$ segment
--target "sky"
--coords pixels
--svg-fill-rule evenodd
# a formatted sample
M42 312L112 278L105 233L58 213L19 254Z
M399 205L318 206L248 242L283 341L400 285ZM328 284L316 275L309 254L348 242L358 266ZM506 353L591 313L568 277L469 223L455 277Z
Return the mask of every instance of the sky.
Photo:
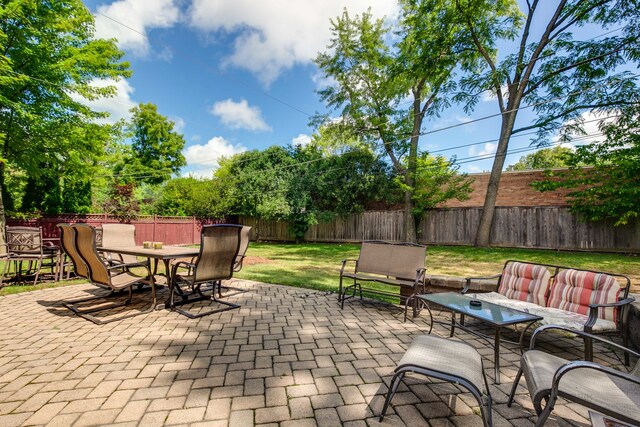
M351 15L370 9L375 17L394 16L398 11L396 0L264 0L83 0L96 18L96 38L115 38L133 72L132 78L115 82L118 92L117 97L98 100L90 103L97 110L111 112L111 121L130 117L129 110L140 103L154 103L161 114L174 121L176 130L184 135L186 143L183 153L188 163L181 174L210 178L220 155L228 156L248 150L307 143L315 130L308 124L311 116L326 109L315 91L328 83L313 62L319 51L325 51L330 37L330 19L337 17L346 6ZM446 110L441 117L425 123L424 130L431 133L421 137L421 148L448 158L457 157L462 172L476 173L490 170L499 132L499 117L474 121L499 112L497 100L485 93L475 110L467 115L459 105ZM531 142L526 136L512 138L505 166L532 152ZM521 111L517 125L525 125L533 119L529 112Z

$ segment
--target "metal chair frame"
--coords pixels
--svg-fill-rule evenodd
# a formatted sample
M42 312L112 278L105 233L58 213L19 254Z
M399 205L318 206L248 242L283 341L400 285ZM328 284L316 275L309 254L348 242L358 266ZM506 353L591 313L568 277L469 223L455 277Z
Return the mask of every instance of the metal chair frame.
M0 278L0 288L2 288L4 277L10 269L10 265L13 264L18 280L22 279L23 273L22 263L28 262L27 270L24 270L25 275L35 274L33 285L37 284L45 259L50 261L51 274L58 278L54 270L59 263L60 250L55 246L45 246L41 227L6 226L6 244L7 254L4 256L5 264L3 272ZM32 265L35 261L35 267Z
M64 306L79 316L99 325L110 323L148 313L155 310L157 300L155 284L150 270L149 263L121 264L110 266L104 264L96 249L95 239L96 233L95 229L85 224L76 224L72 226L62 224L57 226L61 229L61 241L63 249L73 261L76 274L90 280L92 284L107 288L111 291L106 295L97 296L62 302ZM108 320L97 318L92 314L129 305L133 296L133 285L148 279L151 286L152 296L152 302L149 308L135 313L131 313ZM78 308L79 304L100 300L104 300L118 295L117 292L125 288L128 290L128 295L124 302L118 302L87 309ZM130 267L133 266L144 266L147 270L147 277L133 275L127 271L122 271L122 267ZM112 280L120 275L129 275L129 279L117 287L113 285ZM67 232L73 234L73 240L68 239Z
M238 308L241 306L219 299L221 292L221 281L232 278L237 257L240 247L242 226L229 224L215 224L202 227L200 252L194 262L179 261L172 266L169 304L170 308L189 318L197 318L220 312ZM228 271L220 272L212 276L199 277L198 266L208 257L216 257L216 252L205 252L205 239L212 239L218 231L231 228L237 230L237 241L232 256L228 256ZM224 305L222 307L196 314L180 308L180 306L193 303L199 301L209 301ZM183 291L179 285L179 281L192 287L190 292ZM178 274L178 268L186 268L189 275L185 276ZM211 294L207 295L203 286L211 285ZM175 301L176 292L181 297L181 301ZM197 298L188 298L193 295L197 295Z
M636 366L633 374L623 372L589 361L568 361L554 373L549 389L544 389L531 398L538 417L536 426L543 426L553 410L559 396L568 400L593 409L601 413L632 424L640 423L640 418L632 419L616 412L607 407L600 407L594 408L590 403L589 396L574 396L563 392L560 388L560 384L564 375L574 370L583 369L586 376L589 369L603 372L610 376L620 378L636 385L640 391L640 360ZM621 350L636 357L640 357L640 353L605 339L599 336L557 325L545 325L536 329L532 335L529 349L534 350L537 336L548 330L560 330L572 333L582 337L606 343L607 346ZM506 405L510 407L513 402L516 390L524 371L521 363ZM542 400L546 400L546 406L542 407Z

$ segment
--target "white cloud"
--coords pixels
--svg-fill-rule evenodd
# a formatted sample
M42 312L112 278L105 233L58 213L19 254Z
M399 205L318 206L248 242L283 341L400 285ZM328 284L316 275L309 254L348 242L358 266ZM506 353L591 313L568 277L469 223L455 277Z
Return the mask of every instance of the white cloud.
M481 93L481 98L482 102L492 102L497 100L497 95L495 91L493 90L488 90ZM501 88L502 93L505 100L508 96L508 85L504 84Z
M234 37L233 52L226 59L225 64L249 70L266 86L276 80L283 71L296 65L310 63L319 51L324 51L330 40L330 20L340 15L346 6L351 14L361 13L371 7L372 14L378 17L396 15L398 9L396 0L381 0L374 2L366 0L330 0L316 1L280 0L259 1L251 0L194 0L188 14L192 26L205 32L223 32Z
M210 178L214 170L218 168L218 162L221 156L231 156L246 151L245 147L241 145L233 145L227 141L222 137L212 137L205 145L197 144L190 145L183 150L183 154L187 162L187 166L183 171L183 176L192 176L201 178L206 177Z
M249 106L248 102L244 99L236 102L229 98L229 99L215 103L210 110L211 114L219 118L223 124L233 129L245 129L253 131L267 131L271 130L270 126L263 120L260 108Z
M483 171L483 169L477 166L471 165L469 165L465 167L467 173L482 173Z
M294 145L298 145L303 146L307 145L311 142L311 138L309 135L305 134L299 134L298 136L292 139L292 144Z
M453 126L457 126L461 124L465 124L471 122L471 118L467 116L457 115L453 115L455 116L450 116L446 118L441 118L435 121L431 127L434 131L435 130L446 128ZM465 127L465 131L471 128L469 127Z
M486 143L478 150L476 146L473 146L469 148L469 155L472 156L486 156L495 154L497 147L497 143Z
M184 119L178 116L173 116L168 119L174 122L174 126L173 130L178 133L183 133L186 125L186 123Z
M121 49L129 51L137 56L147 56L151 50L147 34L149 29L158 28L168 28L174 25L180 18L180 11L174 0L120 0L107 5L99 5L95 14L96 28L96 38L116 38ZM168 53L165 49L161 54L164 59L168 58Z
M581 115L581 120L572 120L565 123L564 126L570 129L581 121L584 133L570 130L568 134L573 139L567 143L560 144L563 146L568 146L573 148L578 145L585 145L604 141L605 138L599 128L602 122L611 122L620 113L616 112L607 114L603 113L598 114L591 112L586 112ZM561 140L557 134L552 140L552 143L556 143Z
M105 119L101 119L96 122L101 123L107 123L112 124L121 119L128 120L131 116L130 109L138 105L130 98L135 89L130 85L128 81L123 79L116 81L112 79L94 79L90 84L91 86L98 87L115 86L116 90L115 96L111 97L104 97L93 100L88 100L77 94L72 93L70 96L76 101L86 105L95 111L109 113L109 117Z

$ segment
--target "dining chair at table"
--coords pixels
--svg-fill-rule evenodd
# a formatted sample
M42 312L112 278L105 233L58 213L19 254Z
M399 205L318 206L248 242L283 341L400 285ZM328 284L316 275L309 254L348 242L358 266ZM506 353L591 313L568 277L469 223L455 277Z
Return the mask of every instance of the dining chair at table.
M107 247L117 247L136 246L135 236L136 230L135 225L131 224L126 224L119 223L115 224L102 224L102 238L100 246ZM126 264L135 263L138 261L136 256L132 255L125 255L106 252L103 256L112 264Z
M68 228L64 228L62 239L63 247L75 264L75 268L80 270L79 275L85 274L92 284L107 288L110 292L106 295L89 297L72 301L63 302L63 305L81 317L100 325L117 321L147 313L154 310L156 306L156 291L155 286L148 262L129 264L106 265L98 253L95 245L96 229L84 224L76 224L70 227L73 231L74 239L69 238ZM123 315L107 320L100 319L94 316L95 313L130 305L133 295L133 285L149 280L151 285L152 301L148 309ZM128 290L128 296L124 301L82 309L78 305L117 296L116 292ZM135 266L145 266L147 272L147 276L139 276L129 272L128 267ZM72 240L73 246L69 245Z
M222 280L230 279L233 275L236 258L240 249L242 226L229 224L216 224L203 226L201 234L201 241L199 254L193 262L182 261L174 264L172 269L170 291L170 308L190 318L196 318L223 311L239 308L241 306L222 300L216 296L216 290L219 296ZM195 314L181 308L182 305L195 303L199 301L211 301L220 305L215 309ZM211 285L211 292L208 296L203 288L207 285ZM180 293L181 301L176 301L176 292ZM190 292L184 291L181 286L189 286ZM179 268L186 268L187 272L179 272ZM195 295L195 299L190 297Z
M22 279L23 273L26 275L34 274L34 280L33 285L37 284L42 268L48 266L51 270L51 274L55 275L55 269L58 264L59 248L53 244L47 245L43 238L42 227L6 226L6 255L4 258L5 263L3 272L0 278L0 288L3 287L3 283L4 277L13 265L18 280ZM27 263L27 267L23 271L23 263Z

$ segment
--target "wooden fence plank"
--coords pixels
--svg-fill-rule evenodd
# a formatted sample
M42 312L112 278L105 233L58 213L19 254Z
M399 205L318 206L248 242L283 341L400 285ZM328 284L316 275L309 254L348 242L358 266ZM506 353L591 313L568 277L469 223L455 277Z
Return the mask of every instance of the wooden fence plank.
M617 251L640 253L640 221L636 220L624 226L614 227L612 222L608 221L589 223L581 222L576 214L572 213L567 207L497 207L491 233L491 245L501 247L535 248L546 249L569 250ZM323 242L357 242L368 240L403 241L403 211L367 211L312 226L306 235L306 241ZM472 245L481 214L481 208L432 209L426 213L419 227L419 242L429 244L456 245ZM293 239L284 222L277 223L240 217L240 223L250 225L257 228L255 235L257 239L279 241L292 241Z

